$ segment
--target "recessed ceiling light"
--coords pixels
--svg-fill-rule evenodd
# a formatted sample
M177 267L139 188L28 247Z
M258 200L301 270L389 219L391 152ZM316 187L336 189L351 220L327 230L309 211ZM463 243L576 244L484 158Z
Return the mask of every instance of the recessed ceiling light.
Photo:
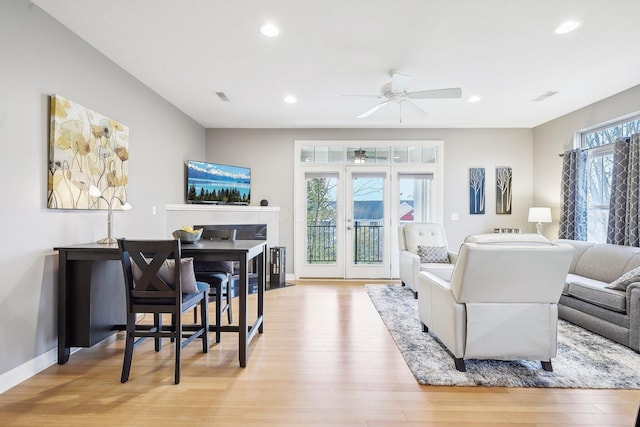
M469 103L474 103L479 102L482 98L480 96L476 95L473 95L469 97L468 100Z
M291 104L293 104L297 102L297 98L295 96L291 95L287 95L284 99L285 102Z
M557 34L565 34L570 32L576 29L580 26L580 22L572 20L569 20L564 22L557 27L554 32Z
M261 28L261 30L262 34L268 37L273 37L277 36L280 32L279 28L274 25L275 24L269 23L265 23Z

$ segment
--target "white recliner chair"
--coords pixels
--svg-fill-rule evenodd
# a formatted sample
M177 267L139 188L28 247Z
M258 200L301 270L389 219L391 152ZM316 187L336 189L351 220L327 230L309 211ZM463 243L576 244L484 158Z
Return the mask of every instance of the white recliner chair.
M418 281L419 317L423 325L423 331L435 334L454 356L456 369L465 371L465 359L530 360L540 360L544 370L552 371L551 358L556 356L558 311L557 306L571 262L573 249L570 245L553 243L538 234L486 234L467 237L460 249L458 257L449 279L429 272L421 272Z
M400 277L402 284L414 292L414 297L417 298L418 273L422 270L449 277L455 261L456 254L448 251L448 246L445 231L441 224L433 223L412 222L399 226L399 243L400 247L399 262ZM421 261L420 246L424 248L433 248L433 254L432 259L439 259L439 262L429 262L429 256L422 256L425 261Z

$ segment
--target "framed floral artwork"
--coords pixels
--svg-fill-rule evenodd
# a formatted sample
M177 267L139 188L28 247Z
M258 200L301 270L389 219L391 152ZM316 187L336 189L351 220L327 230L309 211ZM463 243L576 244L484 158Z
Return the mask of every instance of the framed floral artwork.
M128 149L129 129L123 124L58 95L51 95L50 102L49 160L47 203L48 208L59 209L108 209L109 205L114 209L120 209L122 201L127 200L128 168L129 153ZM89 194L92 187L94 193L99 190L100 198Z

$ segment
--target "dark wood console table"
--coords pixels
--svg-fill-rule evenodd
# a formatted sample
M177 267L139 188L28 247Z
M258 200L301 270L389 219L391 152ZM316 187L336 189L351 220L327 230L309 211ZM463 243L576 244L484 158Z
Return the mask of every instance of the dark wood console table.
M94 243L54 247L59 252L58 283L58 364L65 364L69 359L71 347L89 347L101 341L121 328L126 322L126 306L121 264L117 245L106 245ZM257 332L263 333L263 325L266 257L266 241L247 240L225 241L203 240L193 244L182 244L182 256L207 261L239 261L239 305L238 324L221 327L224 332L239 332L239 362L241 367L245 367L247 363L248 346ZM249 263L255 259L258 277L257 318L252 325L248 325L248 297Z

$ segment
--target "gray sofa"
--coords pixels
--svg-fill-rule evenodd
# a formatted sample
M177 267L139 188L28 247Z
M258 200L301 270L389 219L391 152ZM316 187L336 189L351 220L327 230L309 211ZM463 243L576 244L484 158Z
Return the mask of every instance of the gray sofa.
M561 239L556 241L569 244L574 247L573 257L558 307L559 317L631 348L636 351L640 351L640 268L640 248Z

